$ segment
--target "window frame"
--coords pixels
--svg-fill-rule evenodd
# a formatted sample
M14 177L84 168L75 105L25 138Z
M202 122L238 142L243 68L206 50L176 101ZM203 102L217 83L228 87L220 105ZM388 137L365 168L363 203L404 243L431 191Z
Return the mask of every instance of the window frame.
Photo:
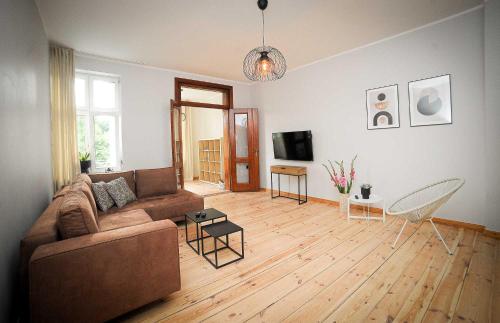
M78 106L75 101L77 119L80 115L88 117L88 121L85 145L90 153L90 157L92 161L91 172L103 172L110 168L115 171L121 170L123 165L122 150L121 107L121 83L119 75L88 71L77 69L75 73L75 84L77 79L85 79L85 106ZM95 116L113 116L115 119L116 165L109 165L97 167L95 147ZM95 108L93 101L93 80L100 80L115 83L115 108L111 109Z

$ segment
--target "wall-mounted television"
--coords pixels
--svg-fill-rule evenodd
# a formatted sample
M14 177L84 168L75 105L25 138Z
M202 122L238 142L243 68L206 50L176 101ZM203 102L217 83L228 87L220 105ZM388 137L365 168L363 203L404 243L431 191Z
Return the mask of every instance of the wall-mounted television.
M302 131L286 132L274 133L272 134L274 153L274 158L277 159L289 160L306 161L313 161L312 134L310 130L308 131Z

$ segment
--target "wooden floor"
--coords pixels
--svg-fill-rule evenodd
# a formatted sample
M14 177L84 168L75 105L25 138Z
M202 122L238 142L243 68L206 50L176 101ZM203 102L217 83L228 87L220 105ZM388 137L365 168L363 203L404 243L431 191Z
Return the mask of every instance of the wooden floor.
M218 270L210 266L204 258L194 253L184 242L184 228L180 226L179 234L181 262L182 290L169 296L165 302L157 302L130 314L122 320L133 322L180 322L201 321L214 322L239 321L262 322L311 322L315 321L338 322L393 322L500 322L500 245L498 241L476 232L443 225L438 226L454 254L449 256L428 223L407 226L395 250L390 247L402 224L402 220L389 217L387 223L353 221L349 224L334 206L312 202L300 206L288 199L270 199L269 193L232 193L206 198L206 207L214 207L226 212L231 220L245 228L245 259ZM234 237L235 249L239 237Z
M209 196L223 193L227 192L227 191L219 189L215 184L213 184L202 182L198 180L193 180L195 181L185 181L184 185L184 189L199 195L204 196Z

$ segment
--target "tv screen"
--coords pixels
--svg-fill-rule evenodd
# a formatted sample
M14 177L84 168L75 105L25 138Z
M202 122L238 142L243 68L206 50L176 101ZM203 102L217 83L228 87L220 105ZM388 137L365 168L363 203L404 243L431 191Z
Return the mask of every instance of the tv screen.
M295 132L289 132L273 133L273 138L274 158L277 159L289 160L306 161L313 161L312 138L311 131L297 131Z

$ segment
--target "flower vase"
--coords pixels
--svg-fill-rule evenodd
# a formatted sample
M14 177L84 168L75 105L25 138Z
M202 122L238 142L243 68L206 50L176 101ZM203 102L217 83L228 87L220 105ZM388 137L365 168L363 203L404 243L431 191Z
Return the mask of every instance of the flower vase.
M339 204L339 208L341 213L347 213L348 204L348 200L350 196L350 194L348 193L341 193L340 196Z

